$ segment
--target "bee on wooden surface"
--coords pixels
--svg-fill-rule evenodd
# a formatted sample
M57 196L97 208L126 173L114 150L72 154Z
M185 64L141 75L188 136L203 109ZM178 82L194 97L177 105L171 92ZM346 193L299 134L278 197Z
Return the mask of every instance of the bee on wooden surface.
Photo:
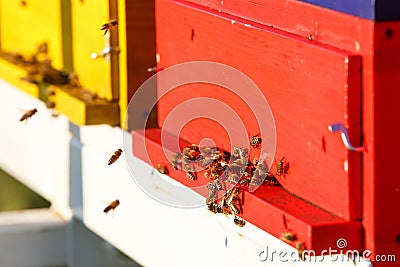
M219 178L216 178L214 181L214 183L218 191L219 189L219 191L223 190L223 188Z
M239 182L240 178L239 175L238 175L235 173L231 174L228 176L228 181L232 183L236 183L235 184Z
M235 147L232 151L232 156L235 158L239 158L240 156L240 147Z
M210 191L215 191L216 193L216 185L214 183L210 182L208 183L207 184L207 189Z
M106 35L108 31L117 26L118 25L118 21L114 19L115 20L112 20L104 24L100 27L100 30L105 30L104 35Z
M252 178L251 177L250 184L253 185L261 185L267 178L269 174L268 167L265 162L261 162L259 161L255 158L253 161L253 163L255 167Z
M201 147L200 149L200 153L204 156L211 157L217 153L219 149L216 147Z
M68 84L70 88L74 88L81 89L82 87L81 83L80 83L78 75L77 76L76 72L71 72L68 77L69 77L69 84Z
M185 156L190 160L194 160L199 159L201 155L200 150L200 149L196 144L192 144L187 146L183 149L183 155Z
M213 202L217 199L217 189L215 185L216 184L210 183L207 184L207 189L209 190L208 195L206 199L206 204L208 205Z
M102 211L107 214L110 210L113 210L114 212L115 208L117 208L119 206L120 202L118 199L113 201Z
M202 161L201 162L201 166L204 168L209 166L213 163L214 159L212 157L208 157L207 159L207 157L203 157Z
M160 164L157 164L156 168L159 173L168 175L169 172L168 171L167 167L164 166Z
M293 242L297 240L297 235L289 231L286 218L283 214L283 224L285 228L285 232L281 234L280 239L288 243L289 243Z
M110 165L114 163L121 155L123 151L121 150L123 149L120 149L116 150L112 156L110 158L108 162L108 165Z
M267 185L271 185L276 186L280 185L279 181L277 179L274 175L269 173L266 177L264 181Z
M289 168L289 162L286 161L285 157L282 157L280 161L277 163L276 168L276 175L278 176L282 176L280 175L286 176L288 174Z
M242 178L239 182L240 185L245 186L249 185L250 181L251 183L251 178L247 177L242 177Z
M208 208L210 211L211 212L215 214L216 213L222 213L224 212L222 207L216 203L214 202L210 202L212 203L208 204Z
M187 179L188 178L191 180L196 180L196 175L192 172L186 172Z
M186 177L190 179L191 180L196 180L196 175L192 168L189 164L185 164L184 166L184 170L186 173Z
M48 100L46 103L46 107L49 109L51 109L55 108L56 105L54 101L52 101Z
M171 164L174 170L178 170L178 166L182 168L182 161L183 155L181 153L177 152L173 155L173 158L171 162Z
M37 111L37 109L35 108L30 110L29 110L25 112L22 116L19 121L22 121L26 120L34 115Z
M241 148L239 152L240 156L240 157L242 160L242 162L245 161L247 162L249 157L249 149L247 148Z
M209 166L216 160L215 158L216 154L217 156L218 148L214 147L208 148L210 147L202 147L201 149L200 147L201 159L201 165L204 169L205 168Z
M241 213L239 208L232 203L229 205L229 207L233 213L234 214L239 214Z
M244 219L237 216L235 216L234 221L235 224L240 227L243 227L245 224L246 223Z
M251 147L256 148L260 147L261 143L262 143L262 139L260 135L261 134L257 134L253 136L252 136L249 141Z
M237 159L235 160L230 162L227 168L229 172L238 173L242 173L244 172L248 162L243 162L242 159Z
M285 232L281 234L280 239L286 242L293 242L297 240L297 235L288 231L287 229Z
M245 167L240 169L241 178L240 178L239 182L242 186L246 186L251 180L255 169L254 164L253 166L251 162L248 162L248 163Z
M305 259L305 254L304 256L303 252L305 249L304 243L298 242L296 242L296 247L298 254L300 260L304 261Z
M241 200L239 196L239 192L242 190L238 187L234 187L234 188L227 191L223 198L225 200L224 203L224 204L230 208L231 208L232 212L236 213L236 214L240 213L239 209L237 208L235 204L238 204L241 208Z

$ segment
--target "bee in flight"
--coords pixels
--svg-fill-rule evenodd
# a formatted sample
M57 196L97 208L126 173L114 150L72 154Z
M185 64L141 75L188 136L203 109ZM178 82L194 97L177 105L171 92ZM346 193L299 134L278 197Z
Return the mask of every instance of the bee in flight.
M117 208L119 206L120 202L118 199L113 201L102 211L107 214L110 210L113 210L114 212L115 208Z
M110 158L108 162L108 165L110 165L114 163L121 155L123 151L121 150L123 149L120 149L116 150L112 156Z
M117 26L118 25L118 21L116 20L112 20L104 24L100 27L100 30L105 30L104 35L106 35L109 30Z
M25 112L22 116L19 121L22 121L26 120L34 115L37 111L37 109L35 108L30 110L29 110Z

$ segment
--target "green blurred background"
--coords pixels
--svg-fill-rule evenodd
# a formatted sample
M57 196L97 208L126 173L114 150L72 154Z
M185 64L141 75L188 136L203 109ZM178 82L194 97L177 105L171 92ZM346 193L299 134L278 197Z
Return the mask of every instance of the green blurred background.
M49 207L50 203L45 199L18 181L10 175L4 171L5 170L0 169L0 211L6 211L28 209Z

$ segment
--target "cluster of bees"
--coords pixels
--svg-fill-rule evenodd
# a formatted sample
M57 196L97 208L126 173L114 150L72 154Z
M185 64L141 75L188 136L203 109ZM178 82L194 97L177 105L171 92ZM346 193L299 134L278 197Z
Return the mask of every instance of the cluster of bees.
M48 55L48 44L45 42L38 46L36 51L32 55L24 56L20 53L8 52L1 52L0 56L5 59L14 64L22 68L27 71L27 76L21 78L21 80L38 85L42 82L50 84L59 85L63 85L68 84L69 80L68 73L56 69L52 66L52 62Z
M66 86L69 90L73 90L74 95L86 102L90 102L95 100L98 98L97 94L83 88L76 73L73 72L69 73L58 70L52 66L52 62L48 55L48 44L44 41L32 55L24 56L20 53L8 52L0 52L0 56L6 60L26 70L27 74L26 76L19 79L36 85L40 87L41 83L52 85ZM51 110L55 108L55 102L48 99L56 94L53 90L45 89L44 92L46 104L46 107ZM113 28L115 28L118 24L118 20L112 20L100 26L100 30L104 31L104 35ZM24 121L33 116L37 112L36 108L25 112L20 119L20 121ZM58 113L52 112L52 116L57 117Z
M241 218L244 187L249 185L256 186L263 184L275 186L280 185L276 176L287 175L289 168L289 163L283 158L276 164L275 176L270 172L266 162L258 159L249 160L250 152L248 148L240 147L235 147L231 153L222 150L217 147L201 147L195 144L191 144L183 148L182 152L176 152L173 156L171 162L173 169L177 170L179 169L185 172L187 178L195 181L198 177L198 173L203 172L204 177L211 180L207 185L208 194L206 198L206 204L209 210L213 213L221 213L228 216L233 215L233 220L235 224L241 227L245 226L245 220ZM261 146L262 140L261 136L259 134L252 136L249 140L250 148L257 149ZM161 173L168 174L168 169L160 164L155 168Z
M249 159L249 148L235 147L231 154L216 147L201 147L195 144L184 147L182 153L176 152L173 156L171 163L173 169L177 170L181 169L186 173L186 177L191 180L197 180L197 173L202 171L205 178L209 178L211 181L207 185L208 194L206 198L206 204L209 211L215 214L219 213L227 216L234 215L233 220L236 225L240 227L244 226L246 222L239 216L243 213L242 207L244 187L250 185L254 185L258 186L262 184L276 186L280 185L275 176L287 176L290 164L283 158L276 164L275 175L270 172L266 162L254 158L252 162ZM298 251L299 258L303 260L304 243L298 241L297 235L291 232L287 226L286 218L282 217L285 228L285 232L281 234L280 239L287 243L295 246ZM260 147L262 140L258 134L250 138L249 143L252 148L256 149ZM120 205L120 201L117 199L108 204L103 212L107 214L110 210L114 211ZM109 166L118 160L122 154L122 149L117 149L107 162ZM158 164L154 167L159 173L169 175L168 167Z

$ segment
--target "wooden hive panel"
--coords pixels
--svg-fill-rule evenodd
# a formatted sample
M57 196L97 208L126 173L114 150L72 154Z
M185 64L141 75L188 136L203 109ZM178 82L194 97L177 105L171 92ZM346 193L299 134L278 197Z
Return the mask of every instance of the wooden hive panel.
M340 122L350 128L351 139L354 144L361 145L360 98L361 61L359 56L338 49L309 42L302 38L230 16L220 14L171 1L159 0L156 13L157 23L157 52L160 58L159 65L160 69L188 61L205 60L223 63L242 71L257 84L268 101L275 119L277 133L276 156L277 160L284 156L290 164L289 174L279 180L287 190L345 219L360 219L361 157L359 153L350 152L345 149L339 136L329 132L327 128L331 123ZM198 83L182 86L164 96L159 102L159 126L172 133L176 133L177 124L165 122L170 113L184 101L201 97L210 97L228 105L236 112L250 134L259 132L259 126L253 117L250 106L222 88L212 85ZM225 149L237 144L231 144L226 131L220 126L208 119L200 118L184 124L178 136L195 143L205 138L212 138L217 145ZM209 106L195 106L196 112L206 114ZM239 132L228 132L233 139ZM164 80L159 78L160 89Z

